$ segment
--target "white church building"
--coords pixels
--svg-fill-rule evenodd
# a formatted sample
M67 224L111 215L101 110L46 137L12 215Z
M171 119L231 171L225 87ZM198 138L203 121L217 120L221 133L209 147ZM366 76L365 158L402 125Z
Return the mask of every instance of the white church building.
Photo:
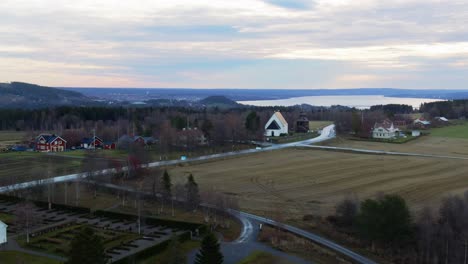
M5 244L3 243L7 243L7 230L8 224L7 226L4 222L0 221L0 245Z
M281 135L282 134L288 134L288 124L283 116L280 112L275 112L268 121L265 125L265 136L270 137L277 137Z

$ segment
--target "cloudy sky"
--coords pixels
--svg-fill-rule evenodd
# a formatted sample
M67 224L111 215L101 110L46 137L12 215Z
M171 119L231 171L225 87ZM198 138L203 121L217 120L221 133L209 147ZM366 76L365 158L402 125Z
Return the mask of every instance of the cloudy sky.
M183 87L206 88L338 88L373 87L422 88L468 88L468 1L446 0L437 1L429 0L318 0L314 1L290 0L82 0L1 0L0 5L0 82L22 81L52 86L97 87Z

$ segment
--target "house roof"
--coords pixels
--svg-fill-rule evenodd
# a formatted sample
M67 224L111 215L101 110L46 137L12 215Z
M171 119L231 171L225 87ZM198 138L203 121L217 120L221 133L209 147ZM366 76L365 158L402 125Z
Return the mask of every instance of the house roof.
M59 138L66 142L66 140L65 140L59 136L52 134L42 134L36 137L36 141L40 141L39 140L42 136L46 142L47 143L51 143L57 139Z
M443 117L436 117L437 120L443 121L447 122L445 121L449 121L447 118Z
M424 125L430 125L431 123L432 122L421 119L417 119L413 122L416 123L420 123Z
M90 144L95 140L97 140L103 142L102 139L97 136L93 137L95 138L84 138L82 139L82 143L85 143Z
M389 128L390 130L393 126L393 122L388 119L386 119L381 122L377 122L374 124L374 128L378 128L381 127L388 130Z
M278 111L279 112L275 112L274 114L283 125L288 125L288 124L282 114Z
M8 227L8 225L0 220L0 226L3 226Z

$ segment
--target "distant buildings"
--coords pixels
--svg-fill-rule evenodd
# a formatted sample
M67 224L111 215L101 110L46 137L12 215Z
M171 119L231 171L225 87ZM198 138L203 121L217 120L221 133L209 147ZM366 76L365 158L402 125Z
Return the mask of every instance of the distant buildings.
M122 135L118 140L118 147L121 148L127 148L131 145L138 145L143 147L151 145L155 143L156 141L157 140L152 137L148 137L136 136ZM114 143L114 147L115 149L115 145ZM112 147L112 146L113 145L109 146Z
M195 127L196 128L183 128L182 130L177 132L177 134L176 145L185 147L190 146L202 146L207 144L207 139L202 131Z
M373 138L382 139L391 139L397 137L399 134L399 129L394 126L393 122L387 119L382 122L379 122L375 123L372 132L372 136Z
M265 125L265 136L270 137L277 137L283 135L287 135L288 133L288 124L283 116L280 112L275 112L268 121Z
M424 120L423 118L419 118L413 121L413 125L415 128L426 129L430 127L431 123L430 121Z
M102 139L97 136L92 137L94 138L83 138L81 143L80 146L84 149L90 149L103 148L104 143Z
M33 144L34 144L34 148L36 151L45 152L62 152L66 150L66 145L67 141L59 136L52 134L41 134L35 138Z

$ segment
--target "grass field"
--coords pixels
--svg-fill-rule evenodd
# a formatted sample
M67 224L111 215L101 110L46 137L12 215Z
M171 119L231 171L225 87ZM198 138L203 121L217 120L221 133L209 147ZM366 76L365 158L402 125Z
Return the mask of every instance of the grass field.
M170 256L168 255L171 253L169 248L168 248L159 254L150 257L144 260L138 261L136 262L139 264L162 264L169 263ZM182 253L188 254L193 250L199 248L201 242L197 241L193 241L189 240L184 242L180 244L181 250Z
M314 130L321 129L329 125L333 124L333 121L309 121L309 128L310 130Z
M463 123L455 125L448 126L440 128L437 128L431 129L431 136L440 137L457 138L468 139L468 122L463 122Z
M0 213L0 221L5 222L3 223L9 224L14 222L15 216L10 214Z
M12 184L27 181L61 175L64 175L81 171L81 161L76 159L72 159L64 157L47 155L43 153L29 152L14 152L12 153L0 153L0 185Z
M260 251L256 251L246 258L237 264L291 264L293 263L272 255L265 252Z
M431 136L424 136L402 144L391 144L378 142L350 140L339 138L322 143L322 145L333 146L357 148L365 149L380 150L402 152L407 152L427 154L458 156L468 156L468 139L458 138L438 137L430 135Z
M28 254L26 253L14 251L0 251L0 263L5 264L15 264L19 263L36 264L57 264L61 263L61 262L47 258Z
M181 166L170 169L170 173L176 181L184 181L187 174L193 173L202 190L215 189L238 197L242 209L270 217L280 213L296 220L307 214L327 215L334 210L334 205L346 195L354 193L362 199L374 196L377 192L396 193L406 198L412 209L418 209L425 205L436 205L440 198L451 193L460 193L468 189L468 161L443 159L355 154L314 150L296 150L291 149L270 152L194 165Z

